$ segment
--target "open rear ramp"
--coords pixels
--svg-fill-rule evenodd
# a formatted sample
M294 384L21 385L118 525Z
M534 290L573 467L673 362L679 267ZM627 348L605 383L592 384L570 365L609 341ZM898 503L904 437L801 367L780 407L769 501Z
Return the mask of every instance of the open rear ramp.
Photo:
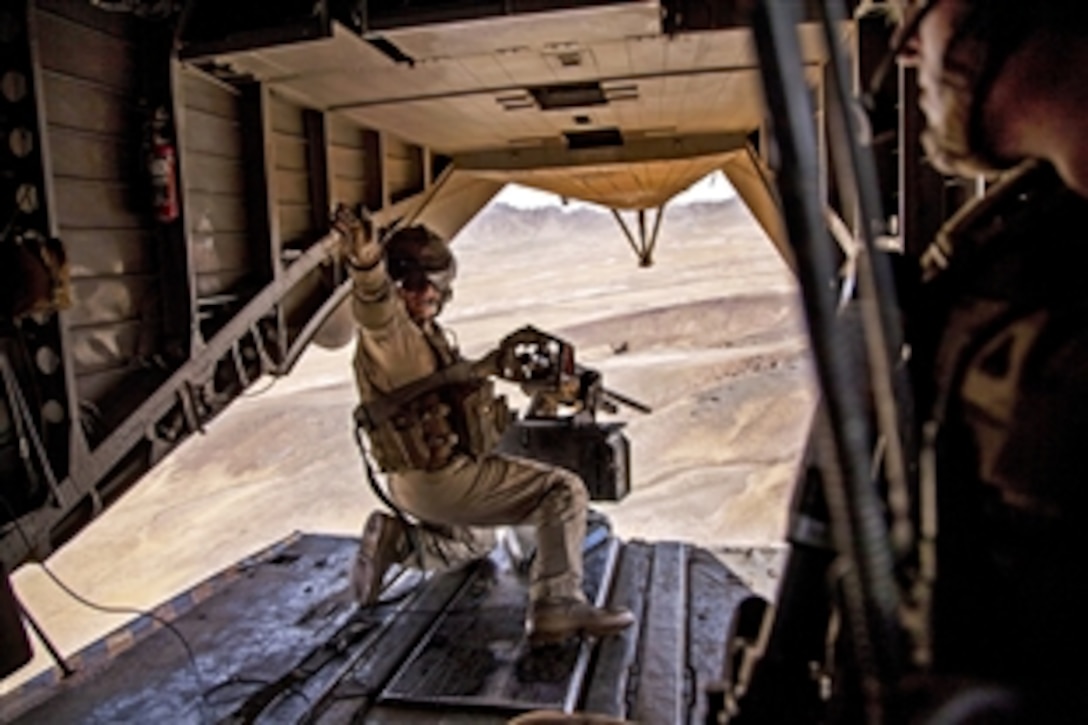
M347 537L297 534L176 597L153 613L100 640L69 662L75 674L62 679L48 672L0 700L0 719L9 722L235 722L500 723L531 709L586 710L649 723L700 723L705 719L705 687L722 678L728 629L738 604L752 592L708 551L679 543L620 542L603 526L595 526L586 539L586 593L593 601L627 605L638 614L638 624L621 636L530 649L523 633L527 596L526 576L501 550L469 567L421 580L408 573L395 583L379 606L359 611L349 599L347 571L358 541Z

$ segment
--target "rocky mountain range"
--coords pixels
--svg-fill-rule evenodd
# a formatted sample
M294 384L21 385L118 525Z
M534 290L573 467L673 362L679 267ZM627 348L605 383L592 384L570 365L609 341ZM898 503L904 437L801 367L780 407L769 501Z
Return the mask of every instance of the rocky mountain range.
M479 215L462 230L455 241L461 251L471 251L472 247L517 246L535 246L541 243L584 243L587 238L624 238L612 214L606 208L581 205L574 207L556 206L521 208L500 202L491 205L485 213ZM665 208L660 235L706 235L728 227L732 228L749 214L743 204L735 199L727 202L700 202ZM637 219L634 212L621 212L633 234L637 235ZM652 210L646 214L647 231L652 230L655 214Z

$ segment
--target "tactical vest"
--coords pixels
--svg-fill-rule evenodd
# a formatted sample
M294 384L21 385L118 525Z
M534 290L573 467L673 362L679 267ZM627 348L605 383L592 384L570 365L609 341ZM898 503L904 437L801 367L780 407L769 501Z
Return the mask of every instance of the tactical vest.
M445 467L456 453L478 458L494 449L511 418L505 397L496 395L493 382L476 374L469 362L461 359L440 334L427 336L440 367L435 373L395 389L358 406L355 413L356 423L366 434L370 442L370 452L378 466L385 472L402 472L416 470L433 471Z

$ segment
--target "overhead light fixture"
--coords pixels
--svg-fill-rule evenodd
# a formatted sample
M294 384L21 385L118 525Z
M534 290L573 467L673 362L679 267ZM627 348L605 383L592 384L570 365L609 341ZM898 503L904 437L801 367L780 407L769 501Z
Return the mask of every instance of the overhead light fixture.
M518 93L504 96L499 96L494 100L506 111L513 111L527 109L536 107L536 103L528 93Z
M624 146L624 137L618 128L612 128L597 129L586 131L570 131L563 134L566 139L568 148L573 150L578 149Z
M598 82L580 82L558 85L539 86L527 89L541 110L550 110L591 106L607 104L608 100Z

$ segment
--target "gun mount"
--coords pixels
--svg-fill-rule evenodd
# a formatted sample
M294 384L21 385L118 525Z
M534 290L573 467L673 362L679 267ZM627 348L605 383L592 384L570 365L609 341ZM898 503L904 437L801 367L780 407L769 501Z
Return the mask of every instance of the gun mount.
M567 341L528 325L506 337L497 352L498 374L503 378L519 384L530 400L523 415L514 420L499 443L500 451L560 466L579 474L585 483L593 500L620 501L630 491L630 443L622 431L625 423L618 421L598 422L597 412L617 413L621 405L646 413L652 412L648 406L604 387L601 372L575 363L574 347Z

